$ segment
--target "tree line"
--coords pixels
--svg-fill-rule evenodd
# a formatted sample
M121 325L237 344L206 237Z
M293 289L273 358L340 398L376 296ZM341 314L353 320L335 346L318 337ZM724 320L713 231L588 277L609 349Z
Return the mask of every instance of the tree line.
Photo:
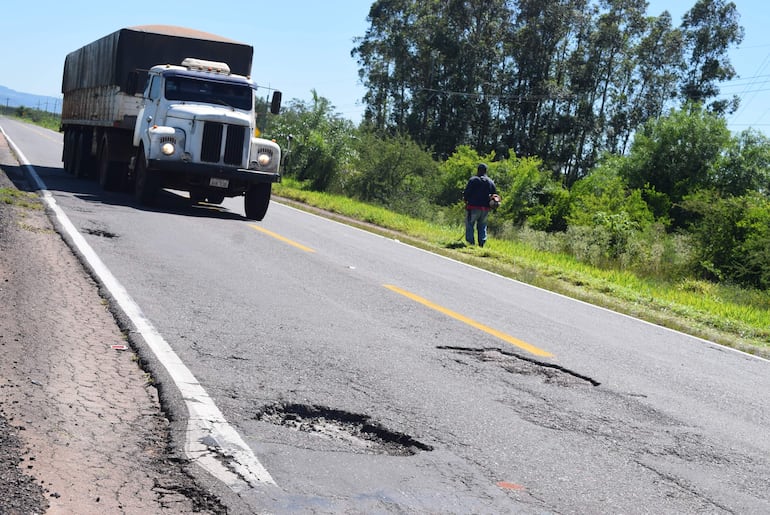
M647 0L377 0L371 5L367 34L357 39L352 55L360 65L360 77L367 90L365 97L365 122L377 131L406 134L441 158L449 156L460 145L468 145L483 154L494 150L500 159L512 152L519 156L536 156L570 185L591 170L604 152L623 154L628 148L633 134L644 121L661 116L670 105L691 102L707 104L712 111L722 114L738 107L734 99L717 101L718 83L735 76L727 51L744 38L735 4L721 0L698 0L676 28L668 11L654 17L646 14Z

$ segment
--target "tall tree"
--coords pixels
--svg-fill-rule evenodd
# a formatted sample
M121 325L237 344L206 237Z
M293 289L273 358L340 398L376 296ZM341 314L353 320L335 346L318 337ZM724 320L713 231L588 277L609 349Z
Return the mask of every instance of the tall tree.
M722 0L699 0L685 15L681 26L684 36L689 63L684 69L681 89L684 100L705 103L719 94L718 83L731 79L737 75L729 60L728 53L731 46L739 44L743 40L744 30L739 24L739 16L735 3ZM733 112L738 106L737 97L730 100L713 101L709 108L718 113Z
M407 71L411 65L409 42L406 38L408 27L415 22L414 0L377 0L372 5L367 19L371 24L365 36L357 40L358 45L351 51L351 55L357 58L360 65L359 75L367 90L364 99L366 107L364 115L365 121L376 129L383 130L390 124L402 122L406 105Z
M617 124L612 126L618 137L617 146L611 150L617 153L623 153L627 151L631 136L646 120L661 117L665 109L676 99L678 75L683 65L682 58L682 42L681 31L673 28L670 14L666 11L659 16L648 19L648 30L639 43L633 50L633 62L635 66L632 71L634 78L633 87L626 96L624 118Z
M616 145L616 136L611 122L621 120L627 107L625 97L633 86L634 78L632 72L636 67L633 50L642 39L647 27L647 21L645 17L646 0L602 0L598 3L602 11L597 15L595 27L590 37L586 60L586 70L590 71L584 78L587 86L579 99L587 120L576 134L575 166L567 171L566 178L567 184L571 184L593 166L602 151L613 150Z
M508 122L504 127L506 144L518 155L526 156L541 155L547 160L553 141L549 135L558 130L553 115L561 109L559 104L567 94L566 75L559 72L559 64L564 52L563 44L569 37L572 25L582 14L586 5L586 0L520 0L515 7L505 48L507 77L501 79L505 86L505 105L509 115Z

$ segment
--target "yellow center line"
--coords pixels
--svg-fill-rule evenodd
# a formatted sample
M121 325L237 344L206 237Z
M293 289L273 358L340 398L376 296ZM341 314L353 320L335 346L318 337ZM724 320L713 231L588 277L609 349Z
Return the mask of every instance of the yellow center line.
M307 252L314 253L315 250L293 241L278 234L263 228L257 225L249 224L254 229L270 236L283 242L293 246Z
M491 335L540 357L553 357L553 354L507 334L484 325L465 316L438 305L428 300L395 286L386 284L385 287L392 291L444 314Z

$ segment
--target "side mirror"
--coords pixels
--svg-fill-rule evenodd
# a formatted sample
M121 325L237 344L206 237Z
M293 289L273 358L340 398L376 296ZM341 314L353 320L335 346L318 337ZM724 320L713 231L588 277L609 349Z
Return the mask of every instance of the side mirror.
M275 115L279 114L281 106L282 94L280 91L274 91L272 96L270 108L270 112Z

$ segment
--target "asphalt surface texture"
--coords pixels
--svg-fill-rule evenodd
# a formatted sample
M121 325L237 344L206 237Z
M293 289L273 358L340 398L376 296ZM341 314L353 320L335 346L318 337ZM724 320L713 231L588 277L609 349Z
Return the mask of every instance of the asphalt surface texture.
M0 215L0 429L0 514L133 514L228 513L227 507L197 484L189 468L193 465L171 445L169 425L150 375L146 373L96 283L59 234L38 195L31 191L27 173L18 163L4 138L0 133ZM19 200L1 201L17 191L29 191Z

